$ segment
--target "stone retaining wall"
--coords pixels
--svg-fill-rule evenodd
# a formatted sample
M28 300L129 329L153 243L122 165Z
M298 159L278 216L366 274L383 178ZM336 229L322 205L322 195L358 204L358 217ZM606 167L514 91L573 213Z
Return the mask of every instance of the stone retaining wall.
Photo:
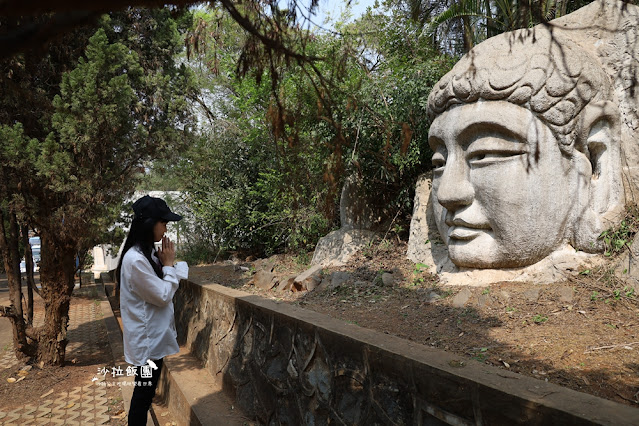
M179 339L216 379L221 381L224 390L244 414L263 424L314 425L336 424L359 425L487 425L518 424L537 425L560 424L639 424L639 410L483 364L387 335L369 330L283 303L278 303L214 284L204 285L183 281L175 297L176 324Z

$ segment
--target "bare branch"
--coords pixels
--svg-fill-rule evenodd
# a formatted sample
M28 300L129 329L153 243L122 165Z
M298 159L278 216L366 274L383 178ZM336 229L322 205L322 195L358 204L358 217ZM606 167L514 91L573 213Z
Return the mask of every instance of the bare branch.
M0 306L0 317L15 318L18 316L14 306L12 305L10 306Z
M639 342L630 342L632 343L627 343L597 347L591 348L588 350L584 352L584 354L591 353L597 350L609 349L620 348L630 348L635 345L639 344Z

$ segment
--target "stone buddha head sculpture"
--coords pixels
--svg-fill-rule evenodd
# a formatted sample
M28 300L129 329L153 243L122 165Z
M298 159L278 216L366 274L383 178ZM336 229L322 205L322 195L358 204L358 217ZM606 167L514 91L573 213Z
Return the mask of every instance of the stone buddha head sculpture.
M509 268L526 266L536 263L567 244L578 250L594 253L601 249L598 237L608 219L623 203L619 141L619 112L613 101L614 94L610 80L596 59L569 40L559 38L543 26L498 35L478 45L460 60L436 85L429 96L429 114L433 120L429 134L429 143L433 151L433 179L431 196L435 222L453 263L459 267L476 268Z

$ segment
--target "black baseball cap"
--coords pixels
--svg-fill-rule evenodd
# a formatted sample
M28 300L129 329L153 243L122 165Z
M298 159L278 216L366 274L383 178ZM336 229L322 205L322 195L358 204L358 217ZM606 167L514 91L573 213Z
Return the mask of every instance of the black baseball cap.
M153 197L146 195L135 202L132 207L136 218L147 218L160 219L166 221L178 221L182 219L182 216L172 212L165 201L160 198Z

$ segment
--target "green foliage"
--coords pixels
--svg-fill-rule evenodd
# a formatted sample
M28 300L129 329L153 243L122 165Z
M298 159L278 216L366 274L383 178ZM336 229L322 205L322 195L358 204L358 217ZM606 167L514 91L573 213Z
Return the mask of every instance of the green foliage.
M604 231L599 235L599 240L603 242L605 250L604 254L607 256L614 256L619 254L625 250L633 240L634 237L639 229L639 210L637 206L631 205L626 210L626 215L619 225Z
M310 265L312 258L312 254L309 254L309 252L301 251L294 259L295 263L299 266L303 266L305 267L309 265Z
M480 348L478 348L474 349L474 354L472 358L480 362L484 362L486 360L488 352L488 348L484 347Z
M592 2L594 0L564 1L510 1L496 0L492 1L476 0L455 0L436 8L430 3L411 0L389 1L390 4L408 5L404 10L414 22L425 28L425 32L436 41L443 51L451 49L456 53L466 53L475 45L492 36L509 31L522 28L529 28L540 23L544 23L572 12Z
M592 281L586 281L581 284L587 287L596 288L591 291L590 300L593 302L604 301L605 303L616 302L623 300L637 303L637 300L634 287L626 284L626 282L615 273L614 269L609 269L600 267L593 270Z
M614 267L604 265L586 270L579 273L584 277L579 283L592 291L590 298L592 302L602 301L606 303L615 303L619 301L637 303L634 287L628 284L624 276L628 272L627 268L617 272ZM634 240L639 229L639 208L635 205L628 205L623 220L616 226L606 230L600 234L599 239L603 244L605 255L614 258L626 251Z
M221 253L218 249L207 241L202 239L194 239L196 240L191 240L184 244L177 252L177 258L186 262L190 265L195 265L206 264L214 262Z
M283 250L302 251L312 248L318 238L328 232L332 224L323 216L320 207L323 191L322 177L323 157L313 152L314 147L311 143L290 150L284 142L276 138L268 120L274 104L269 77L265 74L261 82L251 79L236 80L232 78L247 37L239 26L218 9L200 10L196 12L190 36L193 43L189 47L190 67L194 70L201 92L190 99L200 119L200 135L187 148L174 158L164 163L154 162L153 173L171 176L170 180L162 178L155 180L185 191L195 219L194 232L204 236L201 241L221 249L268 255Z
M425 281L426 277L426 273L429 266L423 263L415 263L413 270L413 277L411 285L415 287L423 285Z
M202 130L199 138L161 173L178 177L173 185L185 190L198 226L208 235L215 246L263 255L284 251L303 252L313 248L319 238L338 225L338 196L346 175L359 175L372 204L399 218L393 225L393 232L405 234L408 227L407 219L412 211L413 187L418 175L430 167L430 152L427 142L428 121L425 107L430 88L452 65L452 59L434 54L427 39L421 37L417 27L394 18L371 14L354 24L336 24L342 35L316 33L303 46L306 55L322 59L311 63L296 61L278 63L277 74L259 72L259 65L254 70L256 79L232 80L232 76L241 57L247 37L237 25L217 8L197 10L190 33L189 64L196 73L202 92L191 100L200 112Z
M180 92L171 88L171 78L160 70L142 70L142 61L136 52L119 42L110 43L104 30L100 29L90 38L85 55L72 71L63 75L59 94L52 101L54 112L51 118L52 131L39 147L34 164L38 176L46 179L45 185L66 207L61 211L69 227L82 228L76 235L87 236L87 231L102 228L112 221L124 195L133 189L135 168L143 159L163 155L170 145L181 140L173 124L173 120L179 120L182 113L171 112L175 106L167 99L171 97L179 103ZM54 211L51 219L58 222L63 220Z
M154 34L153 42L165 47L161 54L154 50L139 54L140 45L127 45L131 40L109 40L108 32L115 38L120 34L110 25L116 22L106 17L102 23L107 29L99 28L89 40L84 53L68 72L61 74L58 93L41 107L51 115L43 114L39 122L46 122L47 133L41 138L28 138L27 134L41 132L35 128L24 129L21 123L2 126L4 144L1 155L3 167L14 172L15 185L1 195L34 226L70 246L87 247L106 237L108 227L119 215L122 200L133 190L138 169L145 159L163 155L177 143L184 140L183 133L176 128L176 124L188 122L185 111L180 109L189 77L186 68L177 69L163 62L162 68L151 68L154 57L175 54L180 45L177 32L165 32ZM172 21L164 11L146 12L136 17L142 23Z
M96 27L83 27L68 37L68 47L53 46L39 58L31 55L4 60L0 84L11 89L0 100L0 162L2 166L0 192L0 214L16 215L19 222L37 230L42 240L41 283L48 316L65 318L70 292L75 257L98 243L121 243L123 232L109 229L119 217L123 200L132 193L141 168L151 158L162 157L188 140L188 129L191 124L185 100L190 87L190 70L170 59L181 49L181 40L170 10L142 10L130 8L125 12L105 16ZM42 360L47 363L64 363L64 343L58 337L64 325L59 321L42 330L41 339L53 352Z
M361 254L368 259L372 259L374 256L376 252L375 247L375 240L373 239L369 241L368 241L361 250Z
M413 272L414 274L418 274L424 271L429 268L429 267L430 266L423 263L419 262L414 265L414 269Z
M81 269L88 269L93 266L94 260L93 255L91 251L86 251L86 255L82 256L82 264L80 268Z
M548 317L543 315L538 314L532 317L533 321L533 322L537 324L541 324L547 321L548 319Z
M402 221L412 213L413 188L418 175L430 168L431 153L427 141L429 121L426 112L427 99L431 88L454 63L451 58L437 55L433 50L429 40L421 36L418 27L396 15L387 16L369 14L351 26L344 28L346 35L341 39L333 42L330 56L343 61L348 71L345 78L335 83L338 89L331 93L340 125L340 134L328 130L327 136L337 143L343 154L341 161L344 165L343 175L355 174L360 177L368 194L369 203L373 205L377 202L393 214L399 210L399 229L408 230L408 224ZM364 52L358 56L348 56L345 52ZM339 172L339 160L333 170Z

